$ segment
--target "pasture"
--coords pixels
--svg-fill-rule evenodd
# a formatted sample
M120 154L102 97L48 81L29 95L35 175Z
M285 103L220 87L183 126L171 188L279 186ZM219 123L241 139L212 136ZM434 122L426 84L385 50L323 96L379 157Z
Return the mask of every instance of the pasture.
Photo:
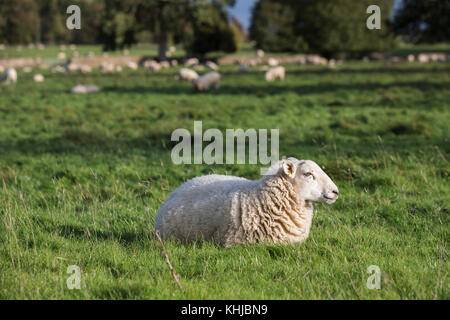
M428 63L348 62L334 69L318 66L286 65L286 81L269 83L264 80L264 73L254 66L248 74L237 74L237 66L220 66L223 76L221 88L205 93L196 93L188 83L175 80L176 67L155 73L143 69L106 74L95 71L89 74L42 72L47 80L43 83L33 83L33 73L20 72L17 85L0 86L0 299L403 299L449 299L449 177L450 63ZM334 205L317 204L310 236L305 243L291 246L252 245L225 249L210 243L185 244L174 241L165 242L165 246L183 289L177 287L152 232L156 212L171 191L189 178L210 173L232 174L252 179L259 179L259 165L174 165L171 161L171 132L179 127L193 131L194 120L203 120L203 128L280 129L280 155L315 160L339 186L340 197ZM371 264L381 268L381 290L371 290L366 287L367 269ZM66 285L68 265L81 267L81 290L69 290ZM84 95L73 95L68 91L78 83L99 85L102 92Z

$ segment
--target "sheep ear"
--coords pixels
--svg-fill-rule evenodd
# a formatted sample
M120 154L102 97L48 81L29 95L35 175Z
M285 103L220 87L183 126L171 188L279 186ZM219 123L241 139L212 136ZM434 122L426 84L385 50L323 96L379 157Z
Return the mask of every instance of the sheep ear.
M282 169L284 174L292 178L295 176L296 171L296 167L294 163L292 161L288 160L284 160L282 164Z

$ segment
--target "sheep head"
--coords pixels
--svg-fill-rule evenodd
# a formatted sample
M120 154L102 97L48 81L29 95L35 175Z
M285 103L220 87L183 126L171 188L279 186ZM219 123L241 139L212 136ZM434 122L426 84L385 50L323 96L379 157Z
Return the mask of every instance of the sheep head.
M338 189L334 182L329 177L314 161L308 160L298 160L294 158L290 158L281 161L281 171L291 182L294 186L296 191L300 198L309 201L315 201L324 202L330 204L334 203L338 197Z

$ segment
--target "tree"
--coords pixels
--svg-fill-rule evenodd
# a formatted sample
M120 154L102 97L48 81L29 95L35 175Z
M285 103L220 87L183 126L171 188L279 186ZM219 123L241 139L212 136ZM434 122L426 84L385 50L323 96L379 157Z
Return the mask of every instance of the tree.
M158 57L161 61L166 59L167 46L171 37L183 41L190 52L203 54L209 51L222 50L226 51L233 50L236 36L229 25L225 7L229 5L234 5L235 0L113 0L104 0L105 9L102 20L102 39L105 50L113 50L131 45L137 41L137 33L144 31L151 33L158 44ZM205 37L209 38L207 45L200 38Z
M401 7L399 8L394 17L394 29L396 33L403 36L405 40L416 43L425 42L429 43L450 41L450 18L450 0L403 0Z
M234 52L238 49L239 43L238 34L228 22L228 16L223 6L217 3L213 3L211 4L204 4L196 7L191 20L191 29L184 40L185 48L189 54L203 56L207 53L213 51Z
M350 56L361 56L370 52L385 50L391 48L394 40L390 30L388 21L393 5L393 0L312 0L261 0L254 6L250 34L251 39L256 41L258 47L271 51L290 51L318 53L327 57L343 54ZM366 20L369 16L366 12L367 7L374 4L381 8L381 30L369 30L366 26Z
M37 33L36 33L38 22L38 11L36 2L32 0L17 0L13 1L7 0L0 0L0 42L5 42L10 44L23 43L30 43L35 41Z

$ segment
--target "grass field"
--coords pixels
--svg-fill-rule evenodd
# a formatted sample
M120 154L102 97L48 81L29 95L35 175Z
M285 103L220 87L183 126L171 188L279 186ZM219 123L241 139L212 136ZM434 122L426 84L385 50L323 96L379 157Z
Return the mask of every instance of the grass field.
M33 74L20 73L17 85L0 87L0 299L381 299L449 299L449 177L450 67L449 63L399 64L350 62L332 70L320 67L288 65L286 82L267 83L257 68L245 75L236 74L236 66L223 67L223 85L215 92L197 94L188 84L172 79L177 69L156 73L141 70L110 74L93 73L89 75L44 73L46 81L39 85L32 81ZM252 179L260 178L258 165L173 165L170 158L172 131L177 128L193 129L193 120L203 120L203 128L280 129L280 154L317 161L340 188L340 199L333 205L317 204L310 237L305 243L292 246L252 245L225 249L209 243L185 244L167 241L165 245L184 290L176 286L157 243L152 236L154 218L159 207L171 191L189 178L214 172L237 175ZM366 288L367 268L376 264L382 271L380 291ZM81 290L69 290L66 285L68 265L81 267ZM73 95L67 92L78 83L96 84L103 89L99 94Z

